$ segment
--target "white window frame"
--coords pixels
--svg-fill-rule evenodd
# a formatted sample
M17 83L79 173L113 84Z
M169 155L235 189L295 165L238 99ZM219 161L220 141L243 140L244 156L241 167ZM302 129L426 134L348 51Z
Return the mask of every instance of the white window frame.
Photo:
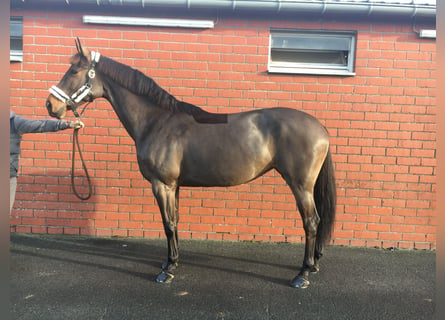
M314 74L319 75L328 75L351 76L355 76L355 59L357 35L356 31L307 30L287 30L277 29L270 32L268 71L270 73ZM284 53L309 54L314 53L313 58L318 53L332 54L345 59L345 63L332 63L311 61L313 62L298 61L298 57L295 57L295 61L280 61L279 58L273 58L274 52L276 56L280 52Z
M10 62L23 62L23 17L15 16L11 16L10 19ZM17 46L12 45L12 40L17 40L18 44Z

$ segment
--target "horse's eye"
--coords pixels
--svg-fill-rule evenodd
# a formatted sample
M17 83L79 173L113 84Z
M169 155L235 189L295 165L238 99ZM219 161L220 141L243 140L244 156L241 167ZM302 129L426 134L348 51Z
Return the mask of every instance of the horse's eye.
M71 74L77 74L78 72L79 71L75 69L71 69L70 73L71 71Z

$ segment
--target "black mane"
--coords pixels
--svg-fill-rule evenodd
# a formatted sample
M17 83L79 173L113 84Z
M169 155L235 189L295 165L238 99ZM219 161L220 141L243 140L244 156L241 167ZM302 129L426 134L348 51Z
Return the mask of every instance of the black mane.
M97 67L103 74L109 77L117 83L135 94L146 97L153 103L162 108L168 110L173 113L185 113L191 115L197 122L204 123L227 123L227 114L221 114L211 113L189 103L177 100L174 96L170 94L162 88L151 78L139 71L128 66L113 60L102 55Z

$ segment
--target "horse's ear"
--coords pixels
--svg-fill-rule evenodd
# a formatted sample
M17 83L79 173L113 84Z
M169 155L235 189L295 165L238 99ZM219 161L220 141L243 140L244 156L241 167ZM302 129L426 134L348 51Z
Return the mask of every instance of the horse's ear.
M90 55L90 52L86 49L82 47L80 39L77 36L76 43L76 47L78 51L78 52L81 56L86 58L88 59Z
M75 41L76 46L78 53L82 54L82 48L81 43L79 38L77 37Z

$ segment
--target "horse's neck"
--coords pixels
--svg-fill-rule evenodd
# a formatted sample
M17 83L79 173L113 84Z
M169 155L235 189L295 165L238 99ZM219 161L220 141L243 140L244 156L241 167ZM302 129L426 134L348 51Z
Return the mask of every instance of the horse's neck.
M139 96L120 86L112 82L105 85L104 98L109 101L126 130L136 143L140 133L144 132L146 134L147 127L150 127L149 122L157 123L160 109L150 105L146 100Z

